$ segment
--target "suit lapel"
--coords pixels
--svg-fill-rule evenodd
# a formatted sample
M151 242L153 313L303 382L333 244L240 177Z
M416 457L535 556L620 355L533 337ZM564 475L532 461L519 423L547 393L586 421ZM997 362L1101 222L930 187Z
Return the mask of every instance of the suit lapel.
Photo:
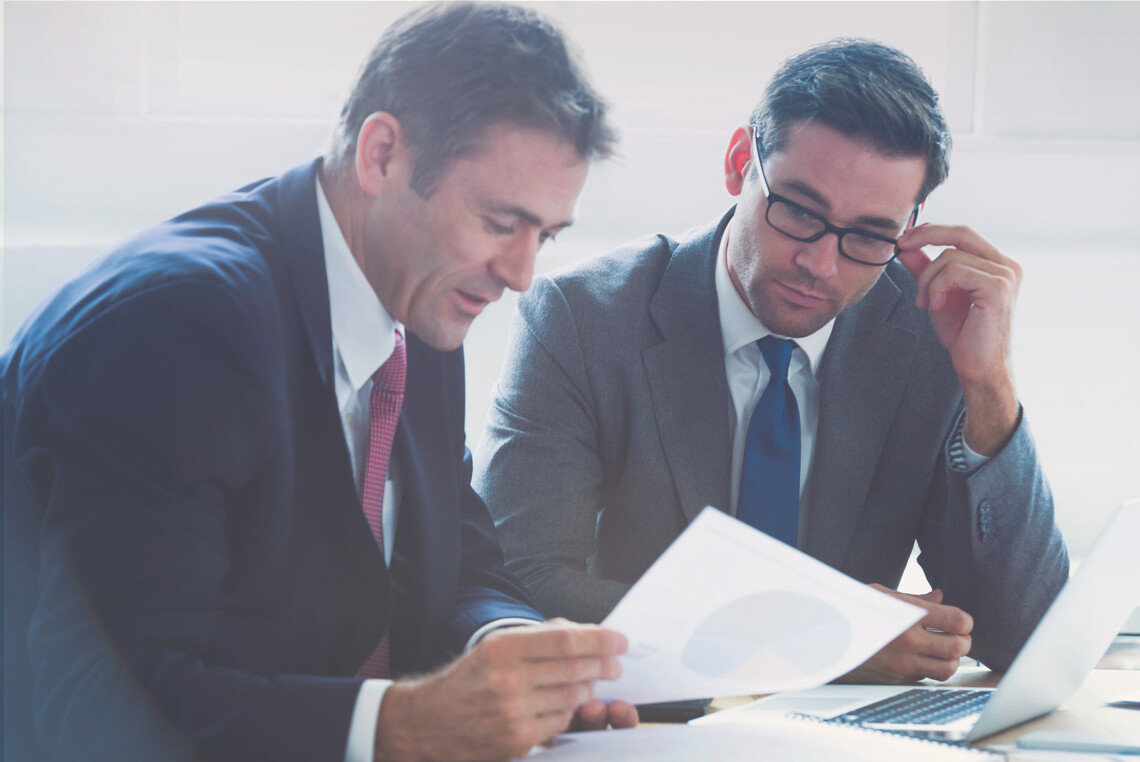
M328 284L315 188L319 159L283 174L278 181L277 209L282 250L287 266L289 279L317 372L317 387L309 403L311 414L320 418L326 436L323 456L329 463L328 488L330 499L341 508L342 519L352 526L354 535L363 532L368 540L354 550L376 549L357 493L334 387L332 335ZM304 346L297 350L304 356Z
M315 186L318 160L283 174L277 181L276 209L281 250L287 267L287 275L306 342L298 339L297 360L307 381L300 393L301 414L311 420L311 439L304 443L306 455L317 477L313 510L319 511L338 541L337 551L351 571L351 578L368 590L369 609L359 613L360 624L345 645L345 673L353 672L374 648L391 621L389 573L369 527L356 488L335 393L331 320L328 286Z
M663 340L642 352L663 450L675 484L682 511L690 522L706 504L728 511L731 450L728 434L729 405L723 346L715 288L714 271L718 241L732 215L730 211L716 227L702 229L682 242L673 254L649 309Z
M278 204L282 246L289 269L291 282L310 344L313 349L321 381L332 389L333 379L332 356L332 335L328 285L315 189L316 175L320 160L315 161L286 173L279 178L279 195Z
M804 551L835 568L843 561L870 487L875 468L904 391L915 348L916 334L887 321L902 294L886 273L859 304L838 317L820 369L820 410L815 452L808 483L808 520Z

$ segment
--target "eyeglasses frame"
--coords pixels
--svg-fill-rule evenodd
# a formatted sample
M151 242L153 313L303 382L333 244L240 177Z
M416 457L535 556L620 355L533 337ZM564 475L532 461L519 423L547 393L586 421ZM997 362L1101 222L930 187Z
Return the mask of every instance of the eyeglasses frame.
M759 139L759 128L755 125L750 125L752 132L752 147L760 177L768 204L765 211L765 220L768 225L781 234L793 240L811 243L819 240L829 233L837 234L837 250L841 256L851 261L868 266L885 267L899 255L898 239L858 228L845 228L834 225L823 216L804 207L800 204L772 191L767 179L760 156L761 150ZM777 227L768 219L773 202L781 202L790 205L817 220L824 225L824 229L808 237L802 237L791 234ZM857 234L894 245L894 254L885 262L870 262L856 258L845 252L842 245L844 235ZM923 204L916 204L904 225L904 231L914 225Z

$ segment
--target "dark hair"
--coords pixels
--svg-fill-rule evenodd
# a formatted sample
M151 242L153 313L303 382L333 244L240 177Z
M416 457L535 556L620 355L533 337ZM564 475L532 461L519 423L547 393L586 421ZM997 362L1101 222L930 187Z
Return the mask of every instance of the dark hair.
M362 66L356 83L346 102L325 154L326 162L336 172L347 170L354 159L361 124L373 113L387 112L399 119L414 159L412 186L424 198L432 194L453 160L476 151L486 129L502 121L547 131L574 145L583 160L603 159L613 154L618 133L607 121L607 105L589 83L577 55L559 29L532 9L502 3L465 3L432 4L403 15L386 30Z
M777 71L749 119L759 129L763 158L782 147L792 124L813 119L850 138L865 140L887 156L920 156L926 158L926 174L916 202L921 202L948 177L951 139L936 93L920 67L903 52L875 41L844 37L818 45L785 61Z

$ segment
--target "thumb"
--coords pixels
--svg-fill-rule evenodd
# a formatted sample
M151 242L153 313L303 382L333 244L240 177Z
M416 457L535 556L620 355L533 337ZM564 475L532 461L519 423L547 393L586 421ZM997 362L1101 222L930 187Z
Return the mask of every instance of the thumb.
M929 592L914 596L930 603L941 604L943 599L943 592L939 589L934 589Z

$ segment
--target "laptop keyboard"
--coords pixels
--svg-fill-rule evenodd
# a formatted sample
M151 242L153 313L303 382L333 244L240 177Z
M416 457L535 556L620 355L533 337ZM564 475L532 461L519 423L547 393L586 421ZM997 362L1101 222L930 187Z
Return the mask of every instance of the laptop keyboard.
M913 689L836 717L831 721L854 724L881 723L896 723L941 725L949 724L971 715L979 714L992 695L992 691L983 691L968 689Z

